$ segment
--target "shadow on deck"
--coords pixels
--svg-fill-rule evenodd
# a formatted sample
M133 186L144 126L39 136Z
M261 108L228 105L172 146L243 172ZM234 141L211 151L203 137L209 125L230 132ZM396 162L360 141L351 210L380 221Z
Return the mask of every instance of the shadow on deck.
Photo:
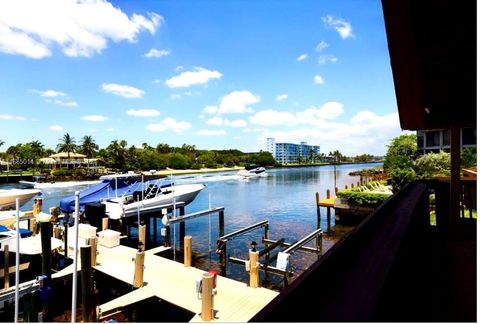
M476 219L461 217L449 220L449 182L433 180L414 182L386 202L331 249L252 319L252 321L282 322L359 321L476 321ZM476 193L476 181L469 181L464 187ZM429 197L433 193L436 199L435 206L430 206ZM431 222L430 211L435 211L436 222Z

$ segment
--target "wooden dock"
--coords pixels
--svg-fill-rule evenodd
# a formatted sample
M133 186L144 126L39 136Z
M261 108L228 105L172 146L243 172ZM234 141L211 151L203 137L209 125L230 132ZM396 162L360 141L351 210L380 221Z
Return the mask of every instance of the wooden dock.
M196 286L196 280L200 279L205 271L192 267L186 267L181 263L157 256L153 253L146 251L144 265L144 286L116 299L100 305L100 311L104 313L155 296L170 303L196 314L192 317L191 322L202 322L200 315L202 301L197 297ZM226 322L247 322L274 298L279 294L277 292L263 288L252 288L243 283L217 275L217 292L214 298L215 321ZM98 245L97 265L93 268L108 275L132 285L134 277L136 249L120 246L109 248Z

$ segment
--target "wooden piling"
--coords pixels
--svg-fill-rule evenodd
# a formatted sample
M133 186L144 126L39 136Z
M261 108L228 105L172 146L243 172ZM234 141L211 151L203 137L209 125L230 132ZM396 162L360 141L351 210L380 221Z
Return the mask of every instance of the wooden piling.
M218 215L219 227L219 235L220 237L224 236L224 210L220 210Z
M9 288L9 247L7 243L4 247L3 252L4 250L4 288Z
M89 238L88 241L89 246L90 244L91 250L91 264L92 266L96 266L97 264L96 260L97 258L97 250L98 238L94 237L96 238Z
M146 241L146 227L144 223L143 225L139 225L138 231L139 233L139 249L141 246L141 250L144 251L145 251Z
M192 236L189 235L184 237L184 265L185 267L189 267L191 266L192 250Z
M94 322L94 307L92 307L93 301L93 292L91 262L91 258L92 250L91 246L85 246L80 248L81 260L81 280L82 302L82 318L83 322Z
M204 273L202 276L202 306L201 317L203 321L210 321L214 319L214 300L213 291L214 277L212 273Z
M259 267L258 263L259 257L259 252L250 250L249 252L250 268L250 287L254 288L258 288L259 286Z
M49 282L51 278L51 245L52 223L49 221L42 221L39 223L40 227L41 240L42 254L42 275L47 276Z
M320 228L321 224L321 220L320 203L320 196L319 192L316 192L316 198L317 214L317 228Z
M53 234L54 238L59 239L60 239L61 235L61 230L59 226L57 225L55 225L53 229Z
M338 187L335 187L335 195L337 195L338 191Z
M345 190L348 190L348 185L345 185Z
M133 284L134 288L139 288L143 286L144 268L145 251L137 251L135 261L135 270Z
M179 235L180 249L182 249L184 243L184 239L186 231L185 226L185 221L184 223L183 221L179 223ZM184 216L185 214L185 208L186 207L182 206L180 207L179 208L179 216Z
M170 236L171 235L170 231L170 227L169 225L165 225L164 227L165 229L164 246L167 247L171 247L171 243Z
M108 217L104 217L103 219L102 217L102 231L108 229L109 218Z
M64 254L65 258L68 258L68 230L69 226L68 223L64 223L64 231L63 235L64 241Z
M331 230L330 229L331 217L331 208L329 207L327 207L327 231ZM330 199L330 191L331 190L327 189L326 194L327 199ZM319 226L318 228L320 228Z

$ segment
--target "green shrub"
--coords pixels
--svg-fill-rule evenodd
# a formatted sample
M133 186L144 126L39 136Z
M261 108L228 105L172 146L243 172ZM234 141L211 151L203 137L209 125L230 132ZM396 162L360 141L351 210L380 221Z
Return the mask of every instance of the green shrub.
M391 173L391 180L392 190L394 193L397 192L404 187L409 183L416 179L417 176L415 172L412 168L407 168L405 169L394 169Z
M438 153L429 153L421 156L414 162L415 168L416 173L422 178L429 178L437 176L446 176L450 175L450 154L442 151Z
M368 207L375 207L387 200L391 195L389 194L363 192L352 190L345 190L337 192L337 197L344 199L346 199L349 205L361 206Z
M72 174L72 170L66 169L59 169L57 170L52 170L51 174L54 176L58 177L71 176Z

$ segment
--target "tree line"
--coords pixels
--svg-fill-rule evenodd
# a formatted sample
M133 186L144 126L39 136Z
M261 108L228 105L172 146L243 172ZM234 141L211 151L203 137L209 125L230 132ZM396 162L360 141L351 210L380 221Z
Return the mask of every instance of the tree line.
M248 164L255 164L261 166L280 166L270 152L264 151L252 153L245 153L237 149L215 150L207 150L197 149L195 145L184 144L180 147L175 147L165 143L159 143L154 147L144 142L141 148L129 144L124 140L113 140L106 148L99 148L92 136L87 135L82 137L78 142L70 134L66 133L60 138L55 150L44 146L40 141L36 140L24 144L20 143L7 148L5 152L0 153L0 158L8 161L17 168L25 170L32 167L46 167L39 163L40 158L47 157L58 152L67 152L69 159L71 153L82 153L89 159L96 158L104 166L122 171L131 170L159 170L168 168L177 169L193 169L244 166ZM299 158L298 163L303 164L322 163L369 162L379 158L368 154L364 154L353 157L348 157L336 150L328 153L313 154L307 159ZM0 139L0 147L5 143Z

